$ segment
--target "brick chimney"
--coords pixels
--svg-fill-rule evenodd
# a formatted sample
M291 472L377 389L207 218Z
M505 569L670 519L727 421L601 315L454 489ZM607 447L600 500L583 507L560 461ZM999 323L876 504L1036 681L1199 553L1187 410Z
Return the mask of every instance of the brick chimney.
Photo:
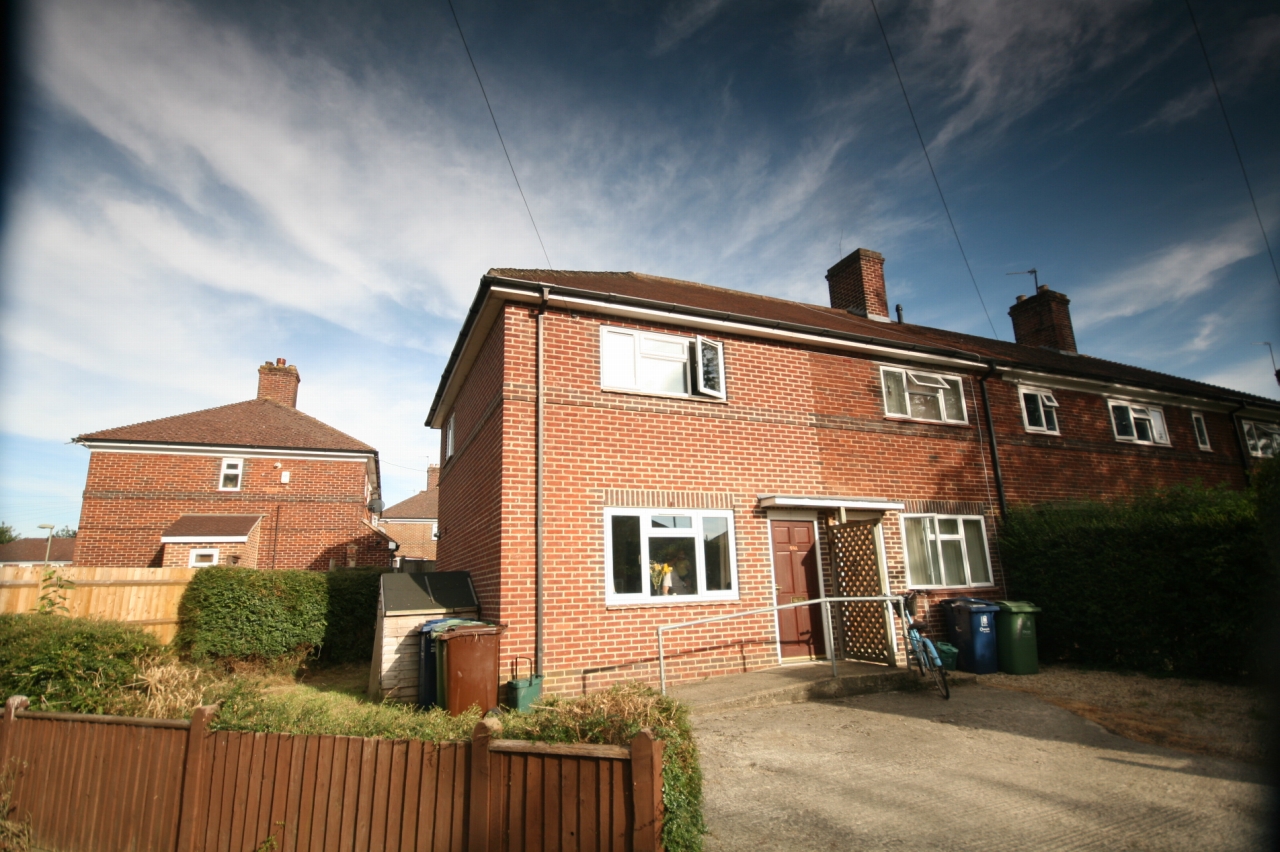
M277 358L275 363L267 362L258 368L259 377L257 399L271 399L278 403L296 409L297 389L301 379L295 366L287 366L285 358Z
M889 322L888 308L883 269L884 257L880 253L860 247L828 270L826 277L829 287L831 306L872 319Z
M1069 308L1070 300L1063 294L1050 290L1047 285L1039 285L1031 297L1017 296L1016 303L1008 310L1013 324L1015 340L1018 344L1052 349L1074 354L1077 350Z
M427 472L427 491L438 487L439 483L440 466L429 464Z

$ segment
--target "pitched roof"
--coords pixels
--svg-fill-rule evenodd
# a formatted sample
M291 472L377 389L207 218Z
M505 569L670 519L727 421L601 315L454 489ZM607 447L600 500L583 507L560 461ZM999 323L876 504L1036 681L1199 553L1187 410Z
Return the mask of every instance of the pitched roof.
M574 290L616 302L644 302L660 309L694 311L705 315L775 326L805 326L814 331L850 335L895 347L940 352L1044 372L1131 385L1174 393L1277 406L1276 400L1083 354L1079 355L917 325L877 321L841 310L691 282L632 272L605 272L496 268L489 270L488 277L551 285L557 289Z
M387 508L380 517L385 520L408 519L438 519L438 488L430 488L394 505Z
M232 536L247 536L261 519L262 515L202 514L183 515L161 533L163 537Z
M0 545L0 563L23 562L44 562L46 557L46 548L49 547L49 562L69 562L73 560L76 539L54 537L51 542L46 538L22 538Z
M246 448L287 449L376 453L374 448L295 409L270 399L256 399L190 413L79 435L75 442L101 441L242 447Z

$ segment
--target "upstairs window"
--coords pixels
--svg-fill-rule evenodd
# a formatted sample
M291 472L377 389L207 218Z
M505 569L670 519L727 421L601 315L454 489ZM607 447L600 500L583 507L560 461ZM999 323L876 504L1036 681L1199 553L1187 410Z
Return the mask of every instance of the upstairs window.
M221 464L219 490L224 491L239 491L241 487L244 462L239 458L223 458Z
M1211 447L1204 415L1195 411L1192 415L1192 421L1199 449L1205 451L1211 451Z
M881 371L886 416L949 423L968 423L961 381L959 377L882 366Z
M1051 391L1032 388L1021 388L1020 392L1025 431L1059 434L1059 426L1056 412L1058 405Z
M913 588L982 586L993 585L983 518L976 516L903 515L903 528L906 550L909 586Z
M611 508L605 510L606 603L683 603L698 600L734 600L738 599L732 511L656 510Z
M455 415L451 413L445 425L444 444L445 460L451 458L454 454Z
M1142 406L1120 401L1109 400L1109 405L1114 433L1116 440L1141 444L1155 444L1168 446L1170 442L1162 409L1150 406Z
M1246 442L1250 455L1255 457L1270 458L1275 456L1280 445L1280 425L1253 421L1242 421Z
M673 396L699 395L722 399L726 398L724 368L723 343L699 336L692 338L627 329L601 327L601 386L606 389L648 393Z

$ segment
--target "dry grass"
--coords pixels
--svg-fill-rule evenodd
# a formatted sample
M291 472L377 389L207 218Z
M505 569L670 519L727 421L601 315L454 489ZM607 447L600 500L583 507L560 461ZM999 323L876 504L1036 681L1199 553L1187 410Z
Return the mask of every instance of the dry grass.
M14 819L12 800L13 781L20 765L14 759L0 773L0 852L29 852L32 836L30 819Z
M1114 734L1141 742L1254 763L1264 762L1268 717L1263 694L1251 687L1180 678L1157 678L1142 674L1092 670L1064 665L1044 666L1038 675L982 675L977 678L984 685L1026 692L1093 721Z

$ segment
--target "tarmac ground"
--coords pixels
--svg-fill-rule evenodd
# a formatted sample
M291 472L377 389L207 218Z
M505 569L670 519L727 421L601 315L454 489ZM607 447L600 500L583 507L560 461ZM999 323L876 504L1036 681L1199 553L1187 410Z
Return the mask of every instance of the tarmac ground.
M1136 743L1110 734L1096 724L1027 694L961 682L946 702L932 689L889 692L867 688L836 698L804 697L777 679L805 679L802 671L777 671L755 686L758 697L778 689L781 702L751 697L751 690L719 686L720 695L685 694L694 699L694 728L702 759L708 852L727 850L1064 850L1249 850L1265 848L1264 828L1272 793L1259 766Z

